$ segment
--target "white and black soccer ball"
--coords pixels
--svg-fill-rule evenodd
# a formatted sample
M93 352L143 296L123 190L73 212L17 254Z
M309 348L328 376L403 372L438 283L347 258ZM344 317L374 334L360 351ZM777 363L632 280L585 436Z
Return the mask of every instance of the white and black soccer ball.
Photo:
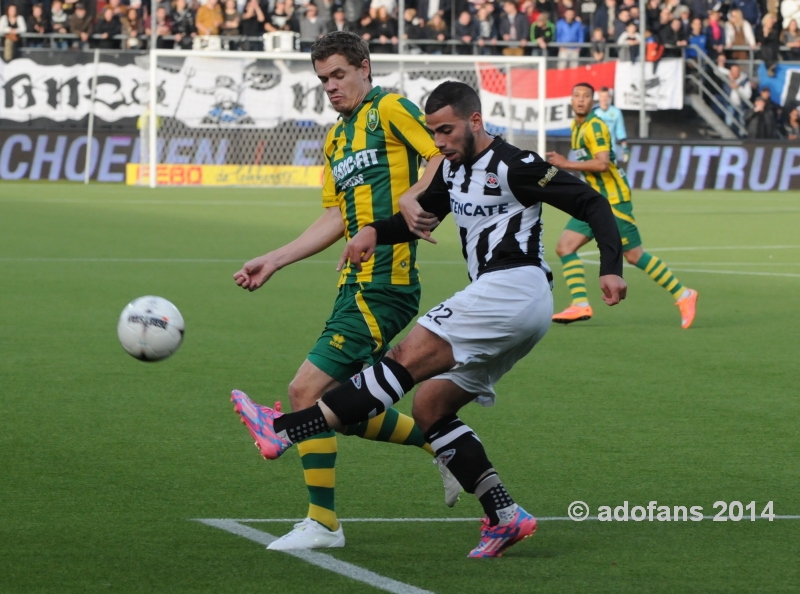
M161 297L153 296L145 296L134 300L125 307L120 316L117 329L119 339L124 349L132 356L142 361L153 362L166 359L176 352L182 343L184 332L184 320L178 309L169 301Z

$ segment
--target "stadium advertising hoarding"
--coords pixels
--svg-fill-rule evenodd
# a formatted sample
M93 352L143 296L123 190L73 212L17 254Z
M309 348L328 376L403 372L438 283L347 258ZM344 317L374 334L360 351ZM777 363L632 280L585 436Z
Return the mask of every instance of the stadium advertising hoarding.
M633 141L630 159L626 167L628 175L635 189L679 190L725 189L758 191L800 189L800 147L783 144L700 144L654 143L640 144ZM317 165L235 165L225 160L230 140L188 137L172 139L166 147L161 143L159 151L169 163L157 167L157 180L174 185L272 185L320 187L322 179L322 167ZM77 133L36 133L15 131L0 131L0 180L60 180L83 181L86 144L86 135ZM97 181L135 183L140 176L137 163L140 141L138 135L99 133L93 139L91 178Z
M214 58L176 53L174 57L160 57L157 75L159 116L172 119L189 128L273 129L289 121L326 127L333 124L338 116L325 97L324 91L307 62L242 58ZM94 65L49 55L37 59L23 58L0 64L0 79L3 91L0 121L16 122L72 122L84 120L90 112ZM396 67L382 72L377 64L373 82L385 89L402 90L407 97L419 105L423 104L429 92L444 80L461 79L480 88L486 121L492 127L504 131L510 122L520 132L538 129L538 77L535 69L514 68L510 82L501 64L480 63L476 65L451 65L444 71L441 66L401 74ZM549 133L568 133L572 117L569 100L573 86L582 80L600 86L625 88L623 101L631 102L639 87L638 70L612 62L548 71L545 124ZM105 56L98 65L95 116L101 121L110 123L139 117L148 98L149 76L144 63L115 63L113 56ZM648 63L647 95L654 98L647 108L672 110L683 106L681 61L665 59L659 63L656 74Z

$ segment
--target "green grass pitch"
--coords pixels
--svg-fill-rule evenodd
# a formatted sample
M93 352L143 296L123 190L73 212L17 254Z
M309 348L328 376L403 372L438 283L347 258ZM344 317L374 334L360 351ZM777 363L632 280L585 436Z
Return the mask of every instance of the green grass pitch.
M341 243L311 260L283 270L264 288L251 294L236 287L231 277L241 262L292 239L320 214L319 193L311 190L175 189L158 191L101 185L1 183L0 197L0 593L186 592L233 593L375 592L374 588L197 522L194 518L300 518L308 504L296 450L274 463L263 462L231 408L229 390L239 387L260 401L286 400L286 386L320 331L333 303ZM683 332L670 296L639 270L626 268L629 298L612 309L601 303L593 265L587 266L596 318L587 323L552 327L543 342L500 383L495 408L467 407L462 416L479 434L512 495L537 517L564 516L571 501L585 500L595 515L600 505L700 505L710 515L715 501L755 501L757 512L770 500L777 515L800 515L799 367L800 197L796 193L692 192L666 194L638 192L634 206L646 247L671 266L680 280L701 293L695 327ZM464 558L478 540L478 523L345 523L348 546L330 555L379 574L436 593L489 592L800 592L800 520L730 522L540 522L538 533L497 560L475 561ZM444 506L440 480L427 455L415 449L340 437L337 507L342 518L478 517L479 505L468 495L451 511ZM156 364L142 364L124 353L115 336L116 319L126 302L145 294L163 295L181 308L187 327L184 345L172 359ZM436 233L441 245L420 247L424 310L464 287L468 280L451 220ZM567 217L547 206L544 217L548 260L556 273L555 307L565 307L569 300L553 248ZM291 524L251 524L277 536ZM399 407L410 411L410 396Z

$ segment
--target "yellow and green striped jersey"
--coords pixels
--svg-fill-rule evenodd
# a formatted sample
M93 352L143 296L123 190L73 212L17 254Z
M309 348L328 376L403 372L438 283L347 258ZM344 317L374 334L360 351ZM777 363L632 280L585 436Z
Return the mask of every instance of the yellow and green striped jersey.
M631 189L624 171L617 166L615 154L612 147L610 135L607 125L591 111L582 124L578 126L574 120L572 126L572 148L575 160L584 161L593 159L596 154L606 151L610 153L610 165L608 170L604 172L582 172L585 181L596 190L608 199L611 205L631 201Z
M382 92L379 86L370 91L358 109L347 119L343 115L330 131L326 140L323 197L323 207L339 207L345 224L345 238L348 240L366 225L376 220L388 218L399 211L398 200L417 180L422 157L428 160L439 153L425 124L424 116L417 106L400 95ZM419 282L416 261L416 241L409 243L378 246L374 256L364 264L360 273L349 266L343 269L338 285L366 282L399 285L415 284Z

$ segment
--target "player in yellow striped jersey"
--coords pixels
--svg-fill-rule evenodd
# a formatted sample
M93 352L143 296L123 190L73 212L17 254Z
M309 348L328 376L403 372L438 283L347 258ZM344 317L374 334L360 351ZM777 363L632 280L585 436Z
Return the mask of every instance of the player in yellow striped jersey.
M579 83L573 89L571 104L575 116L572 126L572 151L577 161L571 161L556 152L547 153L548 161L556 167L580 172L587 183L609 200L621 235L624 255L629 263L643 270L655 281L673 295L680 310L682 327L688 329L694 320L697 296L697 291L684 287L659 258L644 251L634 216L631 201L631 189L624 171L618 167L609 131L605 123L593 113L594 89L589 83ZM569 221L558 242L556 251L561 259L564 276L572 297L572 304L565 310L552 316L554 322L567 324L592 318L592 310L588 300L583 264L576 252L594 237L587 224L574 218Z
M234 276L238 285L252 291L263 285L273 274L285 266L322 251L343 237L348 240L366 225L399 212L401 196L411 205L416 205L418 196L427 188L442 158L434 143L421 111L404 97L373 87L368 45L360 37L348 32L332 32L317 41L311 49L311 61L332 105L341 117L327 135L324 153L323 215L293 242L248 262ZM415 242L382 246L360 272L346 267L340 275L338 296L322 334L288 387L293 411L310 408L322 395L378 361L388 351L390 341L417 315L420 294ZM310 497L308 517L287 534L267 547L277 550L340 547L346 542L334 508L335 464L338 447L335 432L329 431L303 443L299 450ZM345 427L344 433L370 439L420 447L432 455L431 448L412 419L391 409L359 425ZM438 465L445 483L447 505L454 504L462 488L443 465ZM418 173L422 158L430 163L420 180Z

